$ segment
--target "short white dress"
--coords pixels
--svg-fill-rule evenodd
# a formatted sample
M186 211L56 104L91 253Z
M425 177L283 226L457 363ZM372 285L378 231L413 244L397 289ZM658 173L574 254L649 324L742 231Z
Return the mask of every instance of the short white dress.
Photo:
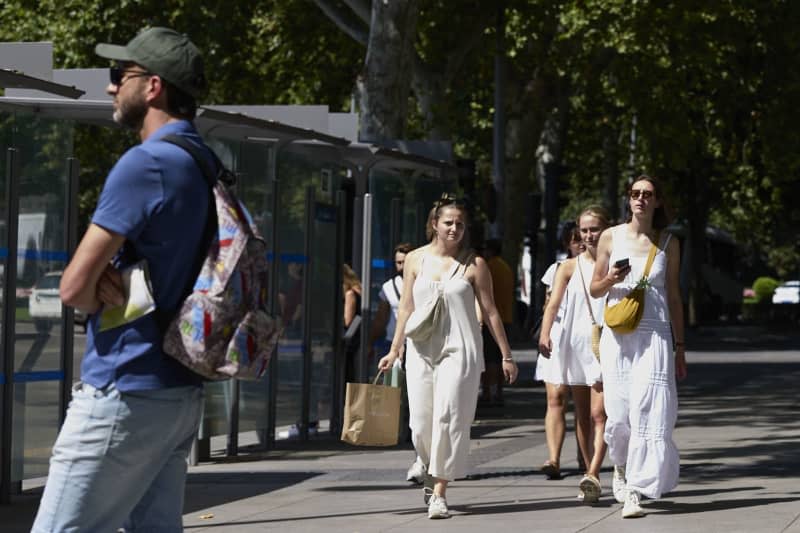
M676 487L679 476L679 452L671 436L676 423L678 403L669 311L667 299L666 282L667 258L665 251L670 238L668 234L663 236L649 274L650 287L646 289L643 318L635 332L628 334L618 334L606 326L603 331L600 344L605 406L607 417L604 438L608 445L608 455L615 465L626 465L627 487L651 498L657 498ZM642 276L647 257L631 255L625 225L612 227L612 251L609 264L623 258L629 258L632 270L623 282L614 285L609 292L608 302L611 306L628 294Z
M553 348L549 359L539 355L534 379L555 385L581 385L590 386L601 380L601 368L592 351L591 344L592 323L586 297L593 273L594 266L579 255L576 260L576 268L568 283L550 334ZM604 298L588 297L596 321L602 324ZM585 292L582 282L585 278L587 284ZM578 267L584 272L582 279Z

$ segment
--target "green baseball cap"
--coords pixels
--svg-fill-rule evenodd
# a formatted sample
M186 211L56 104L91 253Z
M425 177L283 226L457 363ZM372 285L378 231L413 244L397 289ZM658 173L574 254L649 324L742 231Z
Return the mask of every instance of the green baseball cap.
M188 37L171 29L162 27L152 27L140 33L124 46L101 43L96 45L95 52L99 56L117 61L132 62L163 78L194 98L202 96L206 89L206 81L201 53Z

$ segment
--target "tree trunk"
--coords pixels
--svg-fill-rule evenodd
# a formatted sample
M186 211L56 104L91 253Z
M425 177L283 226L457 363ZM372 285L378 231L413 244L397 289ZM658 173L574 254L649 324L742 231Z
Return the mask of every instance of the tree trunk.
M417 0L400 1L372 1L370 29L364 66L363 70L357 81L357 96L360 106L360 140L365 141L379 141L383 139L402 139L405 133L411 80L411 71L415 54L414 42L418 15Z
M705 158L702 154L698 154L696 160L701 164L694 168L690 168L688 174L684 174L683 179L689 200L687 208L687 240L685 253L689 254L690 267L689 300L687 304L689 310L687 324L692 326L703 323L715 318L712 311L714 307L709 290L703 276L703 266L706 262L706 229L710 204L710 182L713 162Z
M602 163L604 186L603 205L609 212L612 217L616 218L619 212L619 184L620 178L619 155L619 147L618 142L619 132L611 125L616 123L616 117L610 117L607 123L603 128L603 158Z

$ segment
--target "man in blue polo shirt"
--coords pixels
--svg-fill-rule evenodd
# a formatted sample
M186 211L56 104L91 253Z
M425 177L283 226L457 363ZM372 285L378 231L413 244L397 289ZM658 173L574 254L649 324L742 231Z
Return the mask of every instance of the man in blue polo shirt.
M114 121L138 132L142 142L125 153L108 175L91 223L63 275L60 289L63 303L91 314L80 381L75 387L67 415L53 449L48 478L33 531L114 531L121 526L130 531L181 531L187 455L197 431L202 408L201 378L162 352L162 321L177 312L186 286L191 280L194 259L203 243L210 189L200 169L185 150L159 139L169 134L180 135L208 151L193 125L198 99L206 89L202 58L197 48L187 37L167 28L150 28L123 46L97 44L96 54L116 61L107 91L114 99ZM102 311L123 304L125 296L120 272L134 263L147 264L156 311L110 329L103 323Z

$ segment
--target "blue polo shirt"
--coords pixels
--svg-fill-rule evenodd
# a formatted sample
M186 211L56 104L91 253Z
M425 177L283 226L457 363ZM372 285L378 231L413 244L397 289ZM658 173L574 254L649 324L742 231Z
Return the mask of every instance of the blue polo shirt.
M115 258L115 266L122 268L141 259L147 260L155 302L170 317L178 309L204 229L208 207L208 186L203 174L189 153L179 147L159 140L167 134L178 134L199 145L205 147L193 125L188 120L165 124L143 142L127 151L112 169L105 182L92 222L110 231L126 237L125 251ZM148 314L131 323L101 332L97 330L99 313L90 317L87 332L87 346L81 369L81 380L99 389L113 382L120 391L148 390L200 384L203 379L161 351L162 335L155 313Z

